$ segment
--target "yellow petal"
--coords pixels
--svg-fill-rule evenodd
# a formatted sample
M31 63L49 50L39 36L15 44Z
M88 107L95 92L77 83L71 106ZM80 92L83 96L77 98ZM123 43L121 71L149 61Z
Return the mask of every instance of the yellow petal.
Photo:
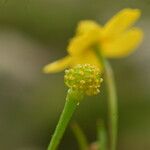
M76 56L73 57L72 60L73 58L72 62L72 66L74 66L78 64L91 64L96 66L100 68L101 70L102 68L102 67L97 58L95 55L95 54L92 49L88 49L87 52L82 55Z
M109 34L110 35L117 35L117 34L122 32L129 28L130 27L137 21L141 14L140 10L138 9L133 9L127 8L122 10L109 20L104 27L104 31L103 29L105 35Z
M86 49L88 49L94 44L99 41L101 33L101 28L96 22L88 20L84 21L81 21L78 26L77 29L77 31L76 36L71 39L67 49L69 53L71 56L78 55L79 55L86 51Z
M84 21L80 21L77 27L77 29L76 34L79 35L84 34L92 30L96 30L94 29L100 30L101 28L101 26L95 22L91 20L82 20Z
M49 64L44 67L43 70L44 73L55 73L61 71L70 66L70 65L72 58L69 56L67 56L59 60Z
M107 57L113 58L126 56L127 55L131 53L141 42L143 38L143 33L140 29L136 28L134 28L124 33L119 36L118 37L118 38L111 42L106 43L103 45L102 46L103 54Z
M94 30L80 36L76 36L73 38L71 40L67 49L70 55L72 56L77 55L75 56L79 55L82 55L82 53L86 53L87 48L88 49L100 40L100 31L96 29L92 29Z

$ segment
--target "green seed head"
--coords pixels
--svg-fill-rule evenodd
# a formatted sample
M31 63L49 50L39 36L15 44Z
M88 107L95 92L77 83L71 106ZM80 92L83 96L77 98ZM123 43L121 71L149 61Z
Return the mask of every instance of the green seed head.
M100 70L96 67L93 65L88 64L84 64L82 65L80 64L71 69L65 70L65 83L69 88L73 90L77 90L82 92L88 95L95 95L99 93L100 92L99 87L100 89L100 84L103 80L100 75Z

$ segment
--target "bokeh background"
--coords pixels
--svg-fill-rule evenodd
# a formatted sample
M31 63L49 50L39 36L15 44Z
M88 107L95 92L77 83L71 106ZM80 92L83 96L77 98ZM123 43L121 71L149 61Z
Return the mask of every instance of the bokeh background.
M140 20L136 25L144 29L145 37L144 41L134 54L122 59L110 60L114 69L117 85L119 100L119 133L118 150L146 150L150 149L150 61L150 28L150 1L148 0L86 0L0 0L0 150L45 150L55 127L64 104L67 89L63 82L63 73L46 75L42 73L42 67L48 63L66 55L66 47L71 36L73 36L78 21L85 19L93 19L103 24L114 14L125 7L138 8L142 9L142 16ZM90 97L83 101L73 117L80 125L86 134L90 142L96 140L96 122L98 118L102 118L107 119L106 102L106 91L103 84L100 96L94 97ZM60 145L59 150L78 150L76 141L70 128L68 128Z

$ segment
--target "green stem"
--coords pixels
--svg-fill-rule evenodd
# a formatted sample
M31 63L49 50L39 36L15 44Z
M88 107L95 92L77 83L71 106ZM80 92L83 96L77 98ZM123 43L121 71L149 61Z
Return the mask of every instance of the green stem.
M98 135L97 133L98 146L98 150L107 150L107 134L105 126L103 121L101 120L102 121L98 121L97 126L98 130L97 128Z
M87 139L84 133L80 127L76 122L74 122L71 127L72 127L72 130L77 140L79 147L80 150L88 150L88 146L89 146Z
M105 75L106 84L108 92L108 103L109 119L109 126L110 142L110 150L116 150L117 136L117 130L118 116L117 101L117 97L115 83L113 72L113 71L110 64L109 63L101 54L100 52L100 48L99 47L95 47L95 49L94 49L98 59L100 63L103 66Z
M71 118L79 102L83 95L77 91L75 91L69 90L66 98L66 102L62 113L60 117L59 121L56 127L55 131L53 135L50 143L47 149L48 150L56 150L64 133L69 121L70 121Z

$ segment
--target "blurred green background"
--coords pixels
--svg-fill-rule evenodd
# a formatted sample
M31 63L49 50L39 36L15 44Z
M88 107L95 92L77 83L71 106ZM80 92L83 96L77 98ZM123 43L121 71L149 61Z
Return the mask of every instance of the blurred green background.
M142 10L142 16L137 25L143 29L145 34L145 38L143 43L133 55L122 59L110 60L114 69L117 85L119 100L119 133L118 150L146 150L150 149L150 61L150 41L150 19L150 1L148 0L98 0L11 0L0 0L0 150L45 150L52 134L64 104L67 89L63 82L63 73L53 74L47 75L43 74L41 70L44 65L66 55L66 48L68 41L73 35L78 21L85 19L93 19L103 24L114 14L124 7L139 8ZM98 118L102 118L107 119L106 104L106 91L103 84L100 96L87 98L80 106L73 117L73 120L76 120L84 130L90 142L94 141L96 137L96 122ZM60 145L59 150L78 150L76 141L70 128L68 128Z

